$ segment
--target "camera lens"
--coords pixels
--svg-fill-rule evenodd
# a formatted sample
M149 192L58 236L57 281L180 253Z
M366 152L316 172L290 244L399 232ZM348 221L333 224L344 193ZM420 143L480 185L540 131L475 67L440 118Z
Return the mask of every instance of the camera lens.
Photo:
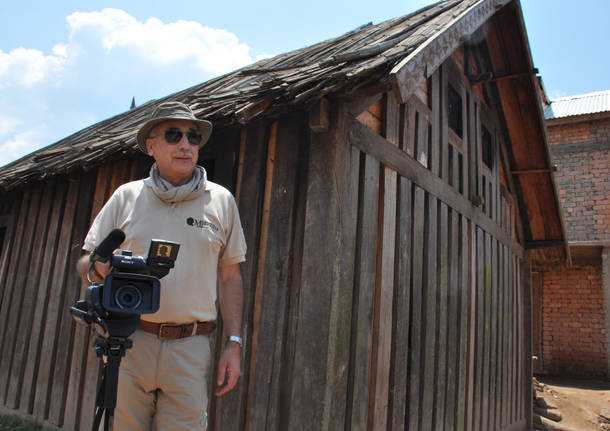
M124 310L135 310L141 305L142 301L142 295L139 289L133 285L126 284L122 286L116 291L115 296L115 301L118 307Z

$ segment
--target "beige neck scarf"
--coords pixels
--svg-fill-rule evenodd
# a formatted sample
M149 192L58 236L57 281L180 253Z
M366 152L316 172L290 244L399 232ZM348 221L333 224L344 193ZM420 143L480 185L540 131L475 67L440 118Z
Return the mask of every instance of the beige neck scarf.
M195 198L201 194L205 189L207 179L207 175L205 169L199 165L195 166L192 177L186 184L175 186L160 176L156 163L152 165L149 176L144 179L144 184L151 188L155 195L163 201L170 204L190 200Z

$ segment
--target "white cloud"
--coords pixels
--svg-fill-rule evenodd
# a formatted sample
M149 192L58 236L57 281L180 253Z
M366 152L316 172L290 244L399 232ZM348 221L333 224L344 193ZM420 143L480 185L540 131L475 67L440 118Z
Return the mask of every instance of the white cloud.
M1 143L0 144L0 166L19 158L37 149L44 145L44 133L34 128L33 130L29 130L16 134L10 139Z
M192 61L201 71L213 74L224 73L253 62L249 45L239 41L236 35L226 30L208 27L193 21L180 20L175 22L166 23L154 17L142 22L122 10L108 8L94 12L76 12L66 17L72 39L77 39L80 33L93 29L99 34L103 46L108 53L120 49L127 49L144 61L166 66L184 61Z
M53 53L47 55L39 50L20 47L5 53L0 49L0 89L13 86L20 86L29 88L51 78L57 78L60 74L63 68L67 58L67 50L65 45L56 45L53 49Z
M138 104L175 92L251 63L255 60L251 48L228 30L208 27L193 21L181 20L166 22L154 17L140 20L125 11L117 9L104 9L99 11L75 12L66 17L68 31L64 39L59 41L47 52L22 46L6 52L0 50L0 166L105 118L128 109L132 95ZM263 53L255 57L257 61L272 55Z

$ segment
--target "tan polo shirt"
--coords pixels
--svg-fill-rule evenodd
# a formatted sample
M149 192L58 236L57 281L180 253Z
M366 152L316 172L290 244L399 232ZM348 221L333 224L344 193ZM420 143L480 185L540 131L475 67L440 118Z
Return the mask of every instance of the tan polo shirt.
M161 281L160 309L154 314L144 315L142 319L153 322L182 323L213 320L217 317L216 301L217 297L217 270L219 266L234 264L245 261L246 245L235 200L227 188L206 180L205 190L194 199L173 204L168 204L160 200L149 187L140 180L121 185L113 194L96 217L85 239L83 249L91 251L115 228L124 230L126 238L120 249L131 250L133 254L146 257L151 239L161 239L180 243L180 247L175 266Z

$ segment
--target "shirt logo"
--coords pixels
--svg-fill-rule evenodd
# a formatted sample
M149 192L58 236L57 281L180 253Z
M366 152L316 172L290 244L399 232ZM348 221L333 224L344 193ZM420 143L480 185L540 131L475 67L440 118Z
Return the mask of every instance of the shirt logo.
M199 228L203 229L205 228L212 231L212 232L217 233L219 228L217 226L212 223L208 222L204 220L199 220L195 218L189 216L186 220L186 224L190 226Z

